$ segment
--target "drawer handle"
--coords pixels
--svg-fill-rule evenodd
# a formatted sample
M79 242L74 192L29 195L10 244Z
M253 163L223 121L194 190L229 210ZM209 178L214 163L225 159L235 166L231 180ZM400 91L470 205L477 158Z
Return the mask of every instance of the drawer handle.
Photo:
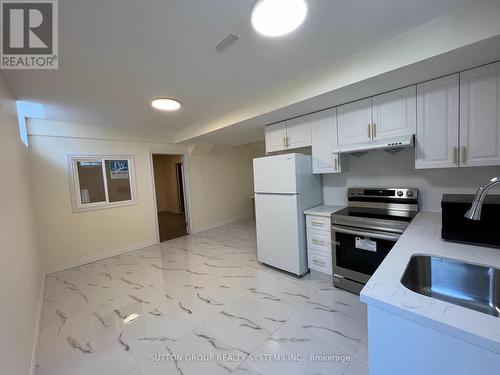
M315 226L324 226L324 223L319 221L311 221L311 224Z
M313 259L313 263L317 264L318 265L324 266L325 264L325 262L317 259Z
M323 246L326 244L324 242L316 239L312 239L312 243Z

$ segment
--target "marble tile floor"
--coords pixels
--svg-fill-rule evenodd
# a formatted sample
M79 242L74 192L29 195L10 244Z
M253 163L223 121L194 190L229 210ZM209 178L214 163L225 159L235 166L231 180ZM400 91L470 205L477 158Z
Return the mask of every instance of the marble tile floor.
M39 348L37 375L145 375L168 374L330 374L367 375L367 331L366 308L355 295L333 288L330 280L317 274L309 274L300 279L259 264L256 259L255 227L253 222L241 222L169 241L153 246L47 276L43 317Z

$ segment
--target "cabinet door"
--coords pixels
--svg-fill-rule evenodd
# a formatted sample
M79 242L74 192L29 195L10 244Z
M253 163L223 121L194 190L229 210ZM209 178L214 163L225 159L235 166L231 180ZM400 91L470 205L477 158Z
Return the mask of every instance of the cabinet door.
M287 144L288 148L295 148L306 147L311 146L311 135L312 115L306 115L287 121L287 134L288 140Z
M375 141L398 136L411 135L415 134L416 130L416 87L412 86L376 96L372 98L373 124L374 122L372 136Z
M266 126L265 131L265 137L266 151L267 153L272 152L284 150L286 147L285 145L287 133L286 132L286 122L282 122L272 125Z
M459 95L459 74L448 76L417 85L417 122L416 149L416 159L415 168L419 169L432 168L458 167Z
M362 144L371 143L370 125L372 121L371 112L371 98L366 99L350 103L337 107L337 125L338 143L340 150L344 145Z
M334 153L335 146L337 142L336 123L336 109L329 109L315 114L312 120L312 163L313 173L317 174L326 173L336 173L340 172L340 162L338 154Z
M460 124L461 166L470 166L500 165L500 62L467 71L460 74Z

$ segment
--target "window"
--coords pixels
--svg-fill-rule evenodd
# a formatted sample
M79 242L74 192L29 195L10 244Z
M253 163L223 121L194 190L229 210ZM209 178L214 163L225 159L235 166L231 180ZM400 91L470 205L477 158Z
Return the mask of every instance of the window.
M133 165L133 156L69 156L70 183L73 208L74 212L105 208L128 205L136 203L135 194L135 187Z

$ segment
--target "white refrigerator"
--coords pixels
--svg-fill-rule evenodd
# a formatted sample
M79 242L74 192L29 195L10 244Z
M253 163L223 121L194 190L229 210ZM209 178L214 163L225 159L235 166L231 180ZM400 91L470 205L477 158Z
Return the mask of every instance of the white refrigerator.
M255 200L258 260L263 263L294 274L300 277L308 271L305 220L303 211L314 206L321 204L322 199L321 188L321 179L319 175L312 175L312 161L310 156L294 153L257 158L253 160Z

